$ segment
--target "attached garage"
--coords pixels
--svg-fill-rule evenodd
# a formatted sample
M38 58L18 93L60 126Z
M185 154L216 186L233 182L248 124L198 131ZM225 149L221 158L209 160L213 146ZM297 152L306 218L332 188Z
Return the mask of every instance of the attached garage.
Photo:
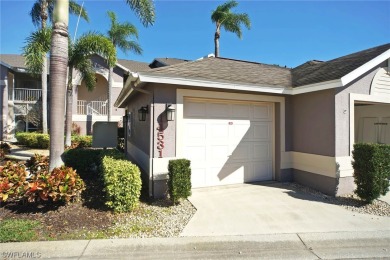
M185 158L191 159L192 175L192 184L193 188L269 180L273 180L273 169L274 109L274 103L192 98L185 98L183 116L183 137L182 150Z

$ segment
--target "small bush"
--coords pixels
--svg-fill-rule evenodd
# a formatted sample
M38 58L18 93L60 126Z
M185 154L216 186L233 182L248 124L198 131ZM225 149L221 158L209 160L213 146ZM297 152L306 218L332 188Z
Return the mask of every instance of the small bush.
M64 162L66 166L71 167L76 170L81 174L88 173L97 173L100 165L102 149L70 149L64 152Z
M116 212L127 212L132 210L138 206L141 191L142 181L141 183L140 171L138 167L130 162L125 160L119 160L107 155L103 157L101 169L103 179L105 187L106 197L106 205L113 209Z
M20 200L24 195L27 189L28 189L27 174L24 164L19 164L8 161L5 165L0 167L0 202L5 202L11 200Z
M49 147L49 135L47 134L37 133L19 132L15 135L18 142L19 143L28 147L33 148L44 149L48 149Z
M178 159L176 160L170 160L168 167L169 176L168 183L168 189L170 198L174 204L178 202L181 198L187 199L191 194L191 174L190 161L186 159Z
M30 158L26 163L26 165L29 169L31 174L34 175L39 174L37 173L48 172L49 170L49 157L47 156L42 155L38 154L36 154Z
M385 195L389 188L390 166L390 145L372 144L361 144L354 144L353 157L354 180L357 187L355 192L360 198L368 203L370 203L381 195Z
M71 148L81 148L92 147L92 136L90 135L83 136L77 135L73 135L71 138Z
M11 151L11 147L8 143L2 142L0 144L0 149L4 151L5 154L9 154Z
M0 243L11 242L19 242L32 241L37 239L38 235L38 231L42 225L37 221L18 219L6 219L1 221L0 222Z
M46 201L50 199L51 201L56 202L60 201L67 203L75 199L80 198L81 192L85 189L85 185L83 181L77 173L71 168L63 166L59 168L54 168L52 172L50 173L43 171L37 173L33 178L29 184L29 187L26 193L26 198L27 196L29 202L34 202L40 199Z

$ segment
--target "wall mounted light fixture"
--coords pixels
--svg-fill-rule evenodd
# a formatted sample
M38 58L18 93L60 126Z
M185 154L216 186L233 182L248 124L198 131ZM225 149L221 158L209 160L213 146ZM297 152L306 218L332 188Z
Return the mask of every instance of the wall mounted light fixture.
M146 115L148 112L148 106L145 106L141 107L138 111L139 121L146 121Z
M166 113L167 121L174 121L175 115L175 109L174 105L170 104L172 103L167 103L166 106Z

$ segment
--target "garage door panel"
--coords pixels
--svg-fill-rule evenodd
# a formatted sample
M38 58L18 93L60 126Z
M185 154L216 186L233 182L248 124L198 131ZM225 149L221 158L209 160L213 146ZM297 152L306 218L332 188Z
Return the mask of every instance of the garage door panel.
M187 101L184 108L184 117L190 118L188 117L195 118L205 118L206 116L206 104L203 102L201 102Z
M252 138L259 140L269 140L272 136L271 127L271 123L254 123L252 127L251 127L253 130L253 134Z
M232 104L232 118L234 119L238 119L242 118L244 119L251 118L251 109L250 105L246 104Z
M207 130L209 131L208 136L209 139L220 138L228 138L229 136L229 130L228 123L216 122L210 122L209 121Z
M206 137L206 124L202 123L186 123L185 127L187 128L185 130L186 134L185 138L188 139L205 139Z
M216 176L215 174L210 175L211 184L212 183L214 183L214 185L223 185L239 183L243 183L244 181L245 166L241 164L226 164L220 169L213 168L214 174L216 170L217 172Z
M252 154L251 150L252 152L252 144L248 142L249 143L240 143L235 149L232 154L229 158L231 160L235 160L244 161L251 160L253 152Z
M254 145L254 150L253 154L257 161L261 161L272 160L271 147L271 143L257 143L255 144Z
M272 162L254 162L253 165L254 172L250 179L245 181L251 182L260 181L272 180Z
M259 105L253 105L253 118L254 120L259 119L267 119L267 120L271 119L271 106L268 104L263 104Z
M184 151L184 156L194 162L195 166L198 161L203 162L207 161L206 160L206 147L204 146L187 146Z
M208 106L208 117L206 118L212 118L210 119L216 118L221 119L230 117L230 108L229 104L223 103L209 103Z
M232 133L235 138L235 141L239 141L243 139L247 134L250 128L251 128L250 125L251 124L249 120L244 120L244 122L231 122L230 125L231 130L232 128L233 133Z
M193 188L204 187L204 184L207 183L207 173L206 168L197 168L191 167L191 185Z
M214 145L210 147L208 157L213 160L217 160L219 161L221 160L226 161L229 155L230 155L229 146L227 145Z

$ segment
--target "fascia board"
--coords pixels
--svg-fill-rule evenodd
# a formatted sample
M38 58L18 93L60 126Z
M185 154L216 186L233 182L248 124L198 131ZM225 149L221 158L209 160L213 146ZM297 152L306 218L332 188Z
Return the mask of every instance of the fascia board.
M132 73L130 72L128 77L123 88L118 96L118 97L114 104L115 107L123 108L122 106L124 102L127 98L133 91L133 87L132 89L131 83L136 81L139 77L137 73Z
M222 82L211 81L192 79L179 78L150 75L142 73L139 73L139 82L159 83L166 84L170 84L188 86L192 86L214 88L226 89L237 90L242 90L258 92L262 92L278 94L286 94L287 89L282 86L270 86L248 85L234 84Z
M378 56L359 67L341 78L342 85L344 86L349 83L356 79L376 66L390 58L390 50L387 50L387 51Z
M307 93L311 92L324 90L328 89L337 88L343 86L341 81L342 80L338 79L336 80L335 80L324 82L314 84L306 85L298 87L292 89L291 94L294 95Z

